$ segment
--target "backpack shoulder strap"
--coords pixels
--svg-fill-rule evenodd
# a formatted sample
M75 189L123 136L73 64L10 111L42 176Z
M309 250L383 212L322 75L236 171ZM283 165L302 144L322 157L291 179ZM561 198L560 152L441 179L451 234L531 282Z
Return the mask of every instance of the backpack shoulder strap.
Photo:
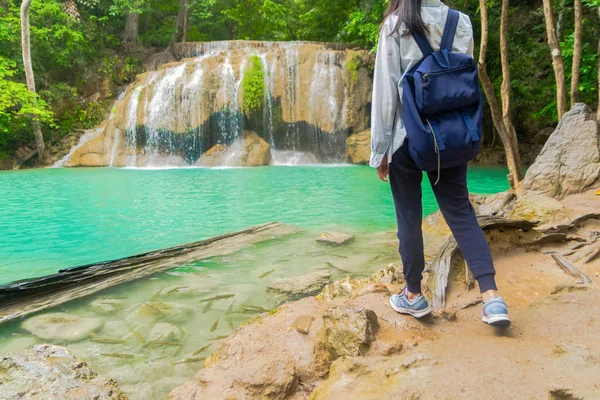
M416 32L412 32L412 35L414 39L418 45L422 53L424 58L434 52L432 47L428 40L425 36L420 34Z
M448 14L441 43L440 50L446 49L448 52L452 52L452 48L459 20L460 14L457 10L450 8Z

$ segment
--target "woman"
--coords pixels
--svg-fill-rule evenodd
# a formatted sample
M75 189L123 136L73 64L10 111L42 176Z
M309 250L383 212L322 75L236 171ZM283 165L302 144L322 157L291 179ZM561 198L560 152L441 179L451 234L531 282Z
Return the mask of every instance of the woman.
M424 35L435 51L439 50L449 9L439 0L392 0L386 14L381 28L375 68L374 87L372 106L372 151L370 165L377 169L379 179L390 182L397 217L399 246L406 287L400 294L391 296L390 304L398 312L420 318L433 311L421 291L421 284L424 267L421 190L422 172L416 165L408 150L407 132L403 123L402 102L402 79L424 57L412 35L413 32ZM483 321L491 325L505 326L510 324L506 302L496 294L495 271L490 250L470 202L467 186L467 163L460 166L427 173L441 211L459 245L468 265L479 285L483 300ZM469 17L461 13L452 47L453 51L473 55L474 44L472 27Z

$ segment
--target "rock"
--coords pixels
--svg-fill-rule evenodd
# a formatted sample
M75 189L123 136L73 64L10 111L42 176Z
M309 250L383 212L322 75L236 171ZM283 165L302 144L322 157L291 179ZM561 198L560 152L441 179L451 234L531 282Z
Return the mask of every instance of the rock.
M505 213L510 210L512 206L512 202L515 198L514 194L508 191L504 192L498 193L494 195L485 196L481 203L475 208L478 215L501 215L499 216L506 215Z
M276 313L241 327L234 335L224 341L219 350L207 359L204 368L182 386L172 391L169 398L173 400L231 399L285 399L307 398L315 383L328 370L320 370L315 364L313 348L319 331L322 327L321 310L321 303L310 297L295 302L293 308L287 304L279 308ZM308 333L303 335L286 329L290 322L300 318L310 319L311 315L315 318Z
M330 282L331 274L329 271L317 271L303 276L279 279L274 281L268 286L268 290L278 293L290 296L305 296L317 293L326 285Z
M364 354L368 349L371 342L375 340L375 335L379 327L376 314L371 310L360 308L355 308L348 306L334 306L325 311L323 315L323 335L325 347L333 360L343 356L356 356Z
M113 380L101 377L91 370L86 363L74 357L72 353L65 348L51 345L37 345L33 348L17 354L0 357L0 392L2 398L13 399L84 400L124 400L128 398L119 388Z
M195 165L202 166L233 166L252 167L269 165L271 162L271 156L270 145L254 132L250 131L243 131L240 137L236 140L228 147L221 144L216 145L205 153L198 161Z
M389 264L389 265L370 276L369 279L370 282L386 284L392 284L398 280L398 275L402 269L400 265L394 264Z
M350 135L346 142L347 154L348 160L354 164L368 164L370 160L371 150L371 134L370 129L362 132Z
M331 232L324 232L317 237L316 241L323 244L335 246L345 245L353 241L355 237L352 235L343 233Z
M332 364L328 378L317 387L310 396L310 400L343 399L399 399L416 400L421 398L420 388L425 388L430 377L427 370L428 366L432 361L420 361L421 370L417 372L411 370L415 356L397 356L393 357L341 357ZM428 397L423 398L436 398L430 392ZM408 364L408 369L404 366Z
M102 327L103 321L96 318L84 318L64 313L50 313L32 317L23 322L21 327L41 339L52 340L79 341L83 339L93 332Z
M341 281L335 281L325 286L322 291L317 297L320 300L325 300L330 301L335 299L341 296L351 296L358 287L365 283L360 280L350 277L346 277Z
M93 311L103 314L113 314L123 309L124 305L123 301L115 299L97 299L90 304Z
M182 341L185 336L185 331L180 327L167 323L158 323L154 325L149 334L148 340L149 342L160 341Z
M517 200L508 218L515 220L540 221L542 223L548 223L566 219L567 217L564 207L560 202L549 197L529 193Z
M389 294L389 288L382 283L380 281L379 283L375 283L369 284L358 291L357 296L358 297L373 293L382 293Z
M536 133L533 139L534 143L540 144L544 145L553 133L554 133L555 129L554 127L548 127L540 130Z
M298 317L289 325L287 329L288 331L295 330L300 333L309 334L312 323L316 317L312 316L303 315Z
M530 193L552 197L560 199L570 194L580 193L600 182L600 167L599 124L591 110L584 104L579 103L574 105L570 111L566 113L553 134L551 135L539 156L527 172L523 184L524 189Z
M152 302L154 303L144 303L134 308L132 312L125 317L125 321L136 326L139 324L149 324L158 321L162 321L176 323L184 322L188 320L193 313L192 309L185 305L173 303Z

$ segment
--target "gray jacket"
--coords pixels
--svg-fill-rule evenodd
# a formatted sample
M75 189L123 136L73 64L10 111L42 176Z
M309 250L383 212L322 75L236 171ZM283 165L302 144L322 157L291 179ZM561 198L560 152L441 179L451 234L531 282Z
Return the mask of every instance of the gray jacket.
M396 150L402 146L406 137L406 132L402 118L402 81L406 72L422 59L423 55L414 39L402 27L398 33L390 36L397 21L397 16L393 14L387 18L381 29L375 64L371 124L371 151L370 166L376 168L381 164L383 157L387 155L389 161ZM422 17L429 30L427 37L435 50L439 50L448 11L448 7L439 0L422 0ZM453 51L473 55L474 42L471 22L468 16L461 13L453 45Z

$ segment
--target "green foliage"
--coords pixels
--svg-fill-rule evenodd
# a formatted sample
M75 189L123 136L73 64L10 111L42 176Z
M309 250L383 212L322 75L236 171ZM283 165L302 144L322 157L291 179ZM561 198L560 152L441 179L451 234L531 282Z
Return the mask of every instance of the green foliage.
M352 84L356 84L358 79L358 71L361 66L362 58L360 53L356 52L347 58L346 63L346 67L351 80Z
M260 57L256 56L251 56L249 59L249 64L246 69L242 84L243 112L249 117L253 112L261 109L263 104L265 93L264 72L262 63Z
M99 102L93 102L85 104L78 104L64 112L64 113L58 121L59 131L59 135L62 136L68 134L73 129L89 129L100 124L105 117L110 103L106 100Z
M29 91L26 85L12 80L15 74L15 63L0 56L0 151L4 151L8 148L17 147L23 143L31 139L31 136L23 133L29 131L31 124L31 115L37 115L41 122L47 123L52 121L52 113L48 108L47 104L37 95Z

